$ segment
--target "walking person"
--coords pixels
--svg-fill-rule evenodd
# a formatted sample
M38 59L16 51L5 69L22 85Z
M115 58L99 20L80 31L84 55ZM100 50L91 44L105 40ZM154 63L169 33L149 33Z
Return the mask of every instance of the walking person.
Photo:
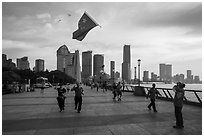
M184 91L185 85L186 84L178 82L176 86L173 87L174 92L175 90L174 103L175 113L176 121L176 125L172 127L174 128L176 128L180 129L184 128L183 123L182 109L183 107L183 101L185 93Z
M123 90L122 91L124 92L125 85L125 81L123 79L122 84L123 89L122 87Z
M122 87L120 83L121 82L118 82L116 90L117 91L118 101L121 101L122 94L121 87Z
M154 82L152 85L152 89L151 87L150 90L149 90L146 98L148 98L149 97L151 102L148 106L149 110L151 110L151 106L153 108L154 112L158 112L157 111L155 104L156 96L160 95L161 97L161 95L155 87L156 87L156 85Z
M98 92L99 87L99 83L98 82L95 84L96 86Z
M113 99L117 98L116 97L116 90L117 86L115 82L114 82L112 86L112 90L114 90L112 92L114 96Z
M78 113L80 113L82 104L82 95L84 95L83 90L83 88L79 86L79 84L77 81L76 86L74 86L71 90L71 91L75 91L75 98L74 96L75 104L75 111L76 109Z
M63 109L64 110L65 105L65 101L66 95L65 97L66 89L62 87L62 85L61 83L59 88L57 88L58 93L57 102L58 100L58 105L60 109L60 113Z

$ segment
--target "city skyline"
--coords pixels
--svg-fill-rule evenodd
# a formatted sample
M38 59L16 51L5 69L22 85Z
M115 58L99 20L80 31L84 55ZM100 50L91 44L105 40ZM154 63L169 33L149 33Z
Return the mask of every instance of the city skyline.
M172 75L184 73L185 75L186 70L192 70L193 75L199 75L202 80L202 3L141 3L137 2L131 3L49 3L4 3L2 5L2 52L14 61L18 58L27 56L30 62L30 68L33 68L35 59L42 58L46 63L45 69L53 70L57 69L56 51L58 47L64 44L67 45L71 52L72 52L78 49L80 53L80 60L83 51L91 50L95 54L104 54L105 73L109 73L110 61L115 60L115 71L119 71L122 75L122 60L123 46L127 44L131 46L131 78L134 79L134 67L137 66L137 59L141 58L141 72L148 70L157 74L159 74L158 64L162 63L171 64L173 65L173 71ZM77 28L77 23L84 11L86 11L103 27L101 28L97 27L90 31L86 38L81 42L72 39L72 34Z

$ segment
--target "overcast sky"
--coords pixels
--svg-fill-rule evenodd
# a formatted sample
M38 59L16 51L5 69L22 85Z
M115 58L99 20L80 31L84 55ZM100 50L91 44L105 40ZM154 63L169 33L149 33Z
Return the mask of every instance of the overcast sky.
M110 61L115 61L117 71L121 72L121 67L123 55L123 46L128 43L131 47L131 57L132 79L134 75L134 67L137 66L137 59L141 58L141 71L147 70L151 73L154 72L159 75L159 63L165 63L172 64L173 68L173 75L182 73L186 75L186 70L191 69L193 75L198 75L202 78L202 2L192 3L146 3L133 2L131 3L123 3L119 2L115 3L92 3L88 2L80 3L73 3L69 2L65 3L32 3L2 3L2 53L7 54L7 57L12 59L16 63L16 58L20 58L24 56L28 56L30 63L30 68L34 68L34 60L40 58L45 60L45 68L49 70L55 70L57 65L56 51L61 45L65 44L71 52L78 49L80 53L87 50L92 50L94 54L104 54L105 60L105 71L110 74ZM103 27L96 27L89 32L82 42L72 39L72 33L78 28L77 24L84 11L87 11L94 20Z

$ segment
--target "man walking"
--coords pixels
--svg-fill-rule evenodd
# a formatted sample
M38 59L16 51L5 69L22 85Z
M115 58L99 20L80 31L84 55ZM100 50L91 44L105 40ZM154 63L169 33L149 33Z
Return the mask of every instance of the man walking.
M83 88L79 86L79 84L77 81L76 86L77 84L76 88L75 85L71 90L71 91L75 91L75 99L74 97L75 103L75 111L76 109L79 114L81 110L82 100L82 95L84 95L83 90Z
M150 101L152 102L148 105L148 107L150 111L152 106L155 113L156 112L157 112L155 104L156 96L158 96L158 93L161 97L161 94L157 91L155 87L156 87L156 85L154 82L152 85L152 89L151 87L150 90L149 90L146 98L150 97Z

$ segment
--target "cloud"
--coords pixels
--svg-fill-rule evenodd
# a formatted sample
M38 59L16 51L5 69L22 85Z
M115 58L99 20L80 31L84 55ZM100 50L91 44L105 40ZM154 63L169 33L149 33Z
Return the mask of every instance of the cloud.
M30 44L28 44L24 42L9 40L4 40L3 38L2 43L2 48L4 49L8 49L12 50L18 48L24 50L30 50L35 48L36 47Z
M51 19L51 15L48 13L41 13L43 14L38 14L35 16L39 19Z
M104 54L106 66L105 70L109 73L110 60L114 60L117 66L117 70L121 70L123 46L126 44L131 44L132 60L131 66L137 66L137 59L142 58L143 67L148 66L147 69L159 67L156 64L163 62L175 62L178 60L189 60L202 58L201 47L202 49L202 3L197 2L193 3L180 3L176 2L172 3L157 3L127 2L122 3L120 2L86 3L73 2L63 3L37 3L33 3L9 3L3 4L2 15L2 39L3 51L11 53L13 57L18 56L28 55L31 61L32 61L39 57L46 59L46 66L52 69L56 69L56 51L61 45L66 44L72 53L77 49L81 52L88 50L92 50L94 55L95 53ZM78 27L78 22L84 11L87 11L102 27L103 28L96 27L89 32L83 41L72 40L72 34ZM71 16L67 16L67 12L71 14ZM60 18L62 21L58 22Z
M150 10L144 11L145 13L145 17L141 16L138 19L138 16L135 16L134 24L146 27L173 27L171 26L180 27L188 27L194 29L200 29L202 25L202 3L188 3L186 4L182 3L178 3L179 8L182 4L185 8L178 9L173 6L165 5L161 4L162 5L167 8L161 11L159 6L158 5L158 10Z

